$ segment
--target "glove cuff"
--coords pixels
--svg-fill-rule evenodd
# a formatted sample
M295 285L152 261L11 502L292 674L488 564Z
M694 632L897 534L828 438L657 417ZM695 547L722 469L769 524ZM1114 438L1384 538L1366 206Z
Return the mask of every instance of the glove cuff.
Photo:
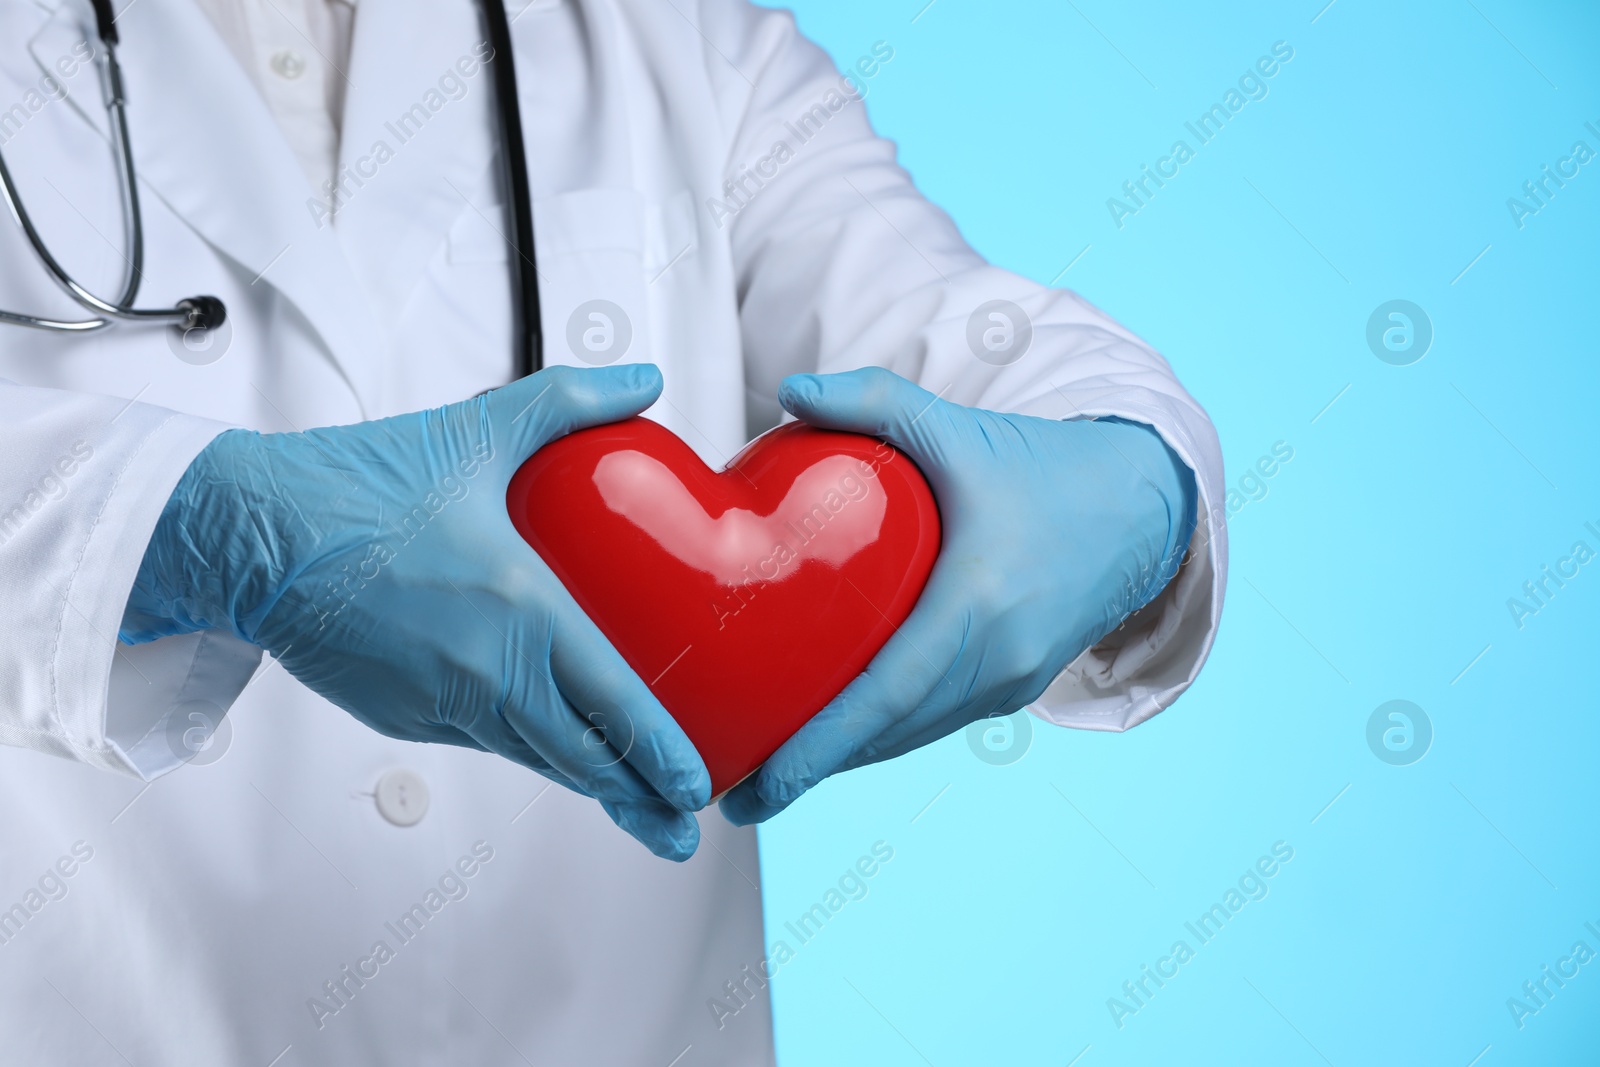
M261 434L233 428L217 436L195 457L168 499L147 546L119 628L119 639L132 645L174 635L221 628L251 642L260 606L278 584L272 575L277 540L267 518L278 509L265 498L251 503L253 493L277 497L269 468L258 446Z

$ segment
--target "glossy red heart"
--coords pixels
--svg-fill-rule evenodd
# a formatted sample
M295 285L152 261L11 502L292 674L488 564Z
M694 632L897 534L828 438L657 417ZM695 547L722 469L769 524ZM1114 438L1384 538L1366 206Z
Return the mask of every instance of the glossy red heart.
M638 417L573 433L540 449L516 472L507 495L513 523L682 727L703 757L717 796L753 771L860 672L912 610L939 551L940 527L934 497L921 474L906 456L875 438L788 424L753 441L720 472L710 470L681 439L657 423Z

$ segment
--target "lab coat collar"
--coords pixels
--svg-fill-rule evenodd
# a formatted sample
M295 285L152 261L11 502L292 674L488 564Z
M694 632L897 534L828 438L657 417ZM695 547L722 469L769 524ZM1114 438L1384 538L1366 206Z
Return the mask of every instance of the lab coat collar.
M492 54L475 0L362 0L353 35L350 76L341 128L339 205L334 226L381 318L397 321L453 223L470 211L504 228L491 162L495 150L497 123L492 67L482 60Z
M252 284L270 285L290 300L316 330L365 411L377 407L377 372L386 338L331 226L319 226L306 205L312 191L265 103L203 13L189 0L145 0L125 6L118 20L132 144L142 192L157 195L202 236L256 278ZM65 0L29 43L29 50L44 71L86 37L99 49L88 5ZM108 122L95 77L82 81L66 96L72 110L106 135Z

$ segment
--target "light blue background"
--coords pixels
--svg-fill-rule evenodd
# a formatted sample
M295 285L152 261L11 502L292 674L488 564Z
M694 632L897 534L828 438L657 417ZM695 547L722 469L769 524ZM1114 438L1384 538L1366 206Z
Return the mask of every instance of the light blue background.
M960 734L908 758L829 781L761 832L770 934L775 939L879 839L895 856L776 976L779 1062L806 1065L1417 1064L1589 1064L1600 1062L1600 959L1591 963L1519 1031L1505 1003L1581 939L1600 952L1600 882L1595 671L1600 562L1591 563L1519 631L1506 603L1581 538L1600 551L1595 404L1600 161L1592 163L1519 231L1505 202L1581 139L1600 152L1600 13L1594 5L1465 0L1434 3L1161 3L800 0L799 23L844 65L886 40L896 56L870 84L868 111L922 187L993 262L1077 290L1158 346L1217 423L1232 484L1279 440L1295 455L1231 521L1232 572L1221 635L1199 683L1172 709L1124 736L1037 727L1025 758L1004 768L981 763ZM1120 231L1105 202L1157 157L1257 59L1281 39L1296 53L1253 101ZM1416 301L1434 322L1433 348L1411 367L1381 363L1364 340L1370 312L1394 297ZM1380 763L1365 742L1368 715L1391 698L1416 701L1434 723L1432 750L1411 767ZM1279 840L1295 858L1205 947L1183 929ZM1197 956L1118 1029L1106 1002L1182 936Z

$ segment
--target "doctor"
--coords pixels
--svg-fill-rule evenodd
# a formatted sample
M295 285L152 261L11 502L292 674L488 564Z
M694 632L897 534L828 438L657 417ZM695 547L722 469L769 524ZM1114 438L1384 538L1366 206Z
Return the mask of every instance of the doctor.
M214 292L229 308L227 325L194 337L142 326L69 337L6 326L0 337L0 742L0 1024L6 1063L763 1065L773 1059L768 1000L748 970L764 957L755 824L835 772L912 750L982 716L1023 707L1059 725L1121 731L1168 707L1199 671L1218 623L1226 565L1219 448L1208 419L1149 347L1084 301L985 265L872 134L859 97L893 63L893 42L868 46L845 80L784 14L733 1L533 0L511 14L520 101L533 187L546 370L514 383L514 264L508 256L492 71L478 5L463 0L134 0L118 16L147 243L141 303ZM641 411L667 425L715 466L785 415L888 437L927 473L946 521L943 554L914 614L857 681L715 810L693 746L509 529L504 484L523 457L561 433ZM89 9L77 0L11 0L0 8L0 145L39 228L64 266L97 293L115 293L128 266ZM0 234L0 308L70 318L75 311L11 228ZM427 528L388 560L366 555L375 529L420 503ZM731 1019L707 1010L733 980L749 1004Z

